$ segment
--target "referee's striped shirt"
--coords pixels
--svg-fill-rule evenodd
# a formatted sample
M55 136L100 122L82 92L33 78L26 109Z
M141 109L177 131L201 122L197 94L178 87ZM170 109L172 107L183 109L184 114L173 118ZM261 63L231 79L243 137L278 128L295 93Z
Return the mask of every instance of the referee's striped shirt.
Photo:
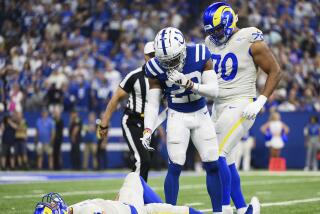
M145 65L141 67L140 67L135 70L132 71L126 75L126 76L121 82L119 86L130 95L127 104L127 108L134 112L135 113L143 114L144 112L145 107L146 103L146 96L148 89L149 91L149 86L148 79L144 76L145 72L144 71Z

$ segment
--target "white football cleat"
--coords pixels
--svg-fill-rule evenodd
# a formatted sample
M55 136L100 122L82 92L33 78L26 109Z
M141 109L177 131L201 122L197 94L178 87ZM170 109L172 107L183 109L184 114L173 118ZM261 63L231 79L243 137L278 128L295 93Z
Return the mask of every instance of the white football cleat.
M245 210L245 214L260 214L260 203L257 197L253 196L255 197L252 197L250 204L248 206L246 212Z
M233 214L233 209L230 205L226 206L224 206L226 205L222 206L222 213L225 214Z
M252 206L253 210L252 214L260 214L260 203L257 197L253 196L250 203Z

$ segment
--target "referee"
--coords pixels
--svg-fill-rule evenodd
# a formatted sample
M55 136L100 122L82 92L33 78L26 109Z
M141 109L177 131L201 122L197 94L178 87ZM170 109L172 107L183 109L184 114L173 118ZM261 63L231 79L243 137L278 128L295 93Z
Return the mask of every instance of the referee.
M147 79L144 74L144 69L145 65L136 69L127 74L125 78L121 82L118 88L108 104L98 129L101 137L107 137L110 120L119 103L124 99L128 98L127 105L122 118L122 126L123 134L127 142L131 152L134 156L135 162L135 166L133 167L133 171L138 172L147 182L148 173L151 163L151 157L152 153L144 148L140 139L143 135L144 125L144 111L146 103L146 95L149 89L149 84ZM144 54L146 62L155 55L153 42L148 42L144 48Z

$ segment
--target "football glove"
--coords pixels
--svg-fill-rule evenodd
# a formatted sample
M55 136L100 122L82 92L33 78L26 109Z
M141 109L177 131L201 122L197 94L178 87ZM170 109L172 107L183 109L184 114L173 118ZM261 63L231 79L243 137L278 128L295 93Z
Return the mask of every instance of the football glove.
M101 125L101 121L99 118L96 122L97 126L97 132L96 134L98 139L103 139L107 137L109 126L107 125L105 126Z
M155 149L150 146L151 141L152 133L151 129L145 128L147 129L144 129L143 133L143 137L141 138L140 139L144 148L150 151L152 151Z
M187 89L192 89L194 84L191 80L190 80L182 73L177 70L172 70L168 72L168 80L173 83L178 85Z
M249 120L254 120L259 112L260 112L267 100L267 97L263 96L265 95L260 95L257 99L257 100L251 103L246 106L242 113L242 117L243 117Z

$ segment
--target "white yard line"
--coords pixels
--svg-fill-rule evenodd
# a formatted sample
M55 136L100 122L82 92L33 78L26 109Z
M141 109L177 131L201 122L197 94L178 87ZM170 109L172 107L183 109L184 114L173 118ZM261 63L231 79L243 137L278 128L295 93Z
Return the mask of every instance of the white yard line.
M118 188L117 190L113 189L114 190L93 190L81 191L63 192L60 193L61 195L66 196L85 195L95 195L106 194L117 193L119 192ZM25 194L23 195L18 195L8 196L10 195L3 196L3 199L12 199L29 198L38 198L42 196L38 194Z
M261 207L265 207L282 206L288 206L298 204L307 203L316 202L320 201L320 197L315 197L317 198L312 198L296 200L287 201L277 202L263 203L262 202ZM212 212L212 209L205 209L200 211L207 213Z
M315 197L317 198L312 198L296 200L287 201L279 202L263 203L261 205L262 207L279 206L288 206L297 204L306 203L315 202L320 201L320 197Z
M204 204L205 203L199 202L196 202L192 203L186 203L185 206L192 207L200 206Z
M320 171L303 171L299 170L295 171L274 172L267 171L263 170L264 171L253 171L245 172L241 171L239 172L241 176L270 176L274 177L290 176L294 176L301 177L299 176L307 177L320 176Z
M320 182L320 177L318 178L300 178L275 180L270 180L250 181L246 181L242 182L243 187L244 186L265 185L272 184L286 184L301 183L301 182L305 183L309 183ZM94 190L78 191L60 192L61 195L71 196L74 195L101 195L105 194L118 193L119 189L111 189L109 190ZM32 198L38 198L40 194L25 194L23 195L6 195L1 198L6 199L17 199L29 197ZM202 190L206 192L205 186L206 188L205 184L198 184L196 185L180 185L179 189L184 190L204 189ZM155 191L159 190L163 191L163 186L152 186L152 187Z
M259 191L254 194L256 195L271 195L271 192L269 191Z

